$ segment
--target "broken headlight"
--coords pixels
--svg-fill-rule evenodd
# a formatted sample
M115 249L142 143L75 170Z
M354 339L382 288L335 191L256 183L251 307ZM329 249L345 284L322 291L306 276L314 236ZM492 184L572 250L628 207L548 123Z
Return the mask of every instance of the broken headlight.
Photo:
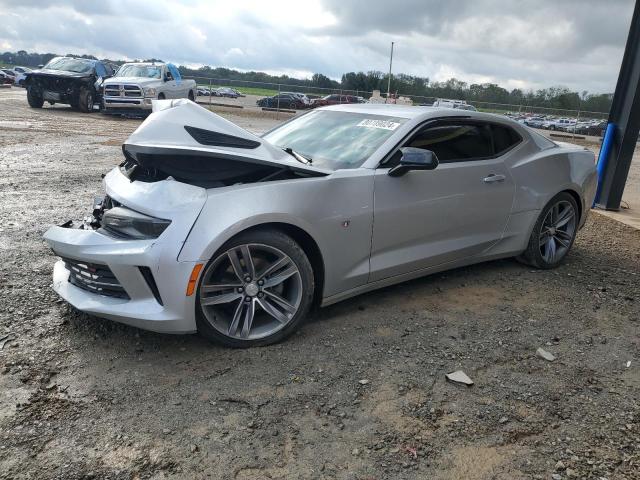
M163 231L168 227L171 222L170 220L161 219L142 214L124 207L114 207L104 212L101 222L101 226L106 232L118 237L132 239L151 239L158 238Z

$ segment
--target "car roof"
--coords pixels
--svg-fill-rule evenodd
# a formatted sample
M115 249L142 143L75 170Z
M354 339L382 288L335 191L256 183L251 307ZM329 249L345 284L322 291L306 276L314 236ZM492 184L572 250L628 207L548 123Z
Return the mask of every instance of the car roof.
M367 114L414 119L418 121L427 120L431 118L453 117L466 118L512 124L517 122L502 115L486 113L476 111L457 109L447 107L417 106L389 104L370 104L342 104L324 107L321 109Z

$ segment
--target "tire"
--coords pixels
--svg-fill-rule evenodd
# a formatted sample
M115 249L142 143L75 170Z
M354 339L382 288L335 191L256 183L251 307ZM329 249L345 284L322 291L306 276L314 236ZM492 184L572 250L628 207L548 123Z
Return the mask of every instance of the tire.
M34 87L30 85L27 89L27 97L28 103L31 108L42 108L44 101L41 92Z
M94 101L95 101L94 94L90 89L84 87L81 88L78 96L77 104L79 110L86 113L90 113L93 111Z
M579 220L579 209L573 196L566 192L561 192L550 200L541 213L533 228L526 250L517 259L523 263L542 269L549 269L557 267L564 261L574 242L578 230Z
M240 348L269 345L283 340L296 331L303 323L311 307L315 288L313 271L310 263L302 248L291 238L278 230L267 229L248 231L237 236L225 244L208 263L199 281L196 299L196 322L199 333L206 338L229 347ZM247 269L246 258L251 258L250 265Z
M196 100L194 98L194 96L193 91L189 91L188 95L188 99L192 101Z
M158 96L158 100L163 100L165 99L165 95L164 93L160 93Z

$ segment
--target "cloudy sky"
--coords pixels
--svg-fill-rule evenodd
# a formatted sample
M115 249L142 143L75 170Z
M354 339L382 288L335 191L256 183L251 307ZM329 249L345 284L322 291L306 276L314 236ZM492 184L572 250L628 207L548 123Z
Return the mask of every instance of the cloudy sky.
M394 71L423 76L439 81L454 77L469 82L496 82L508 88L534 88L563 85L579 91L609 92L614 90L633 8L634 0L419 0L233 0L129 0L0 0L0 50L66 53L86 53L109 58L159 58L181 64L222 66L287 74L303 78L316 71L337 79L346 71L387 70L390 42L395 40Z

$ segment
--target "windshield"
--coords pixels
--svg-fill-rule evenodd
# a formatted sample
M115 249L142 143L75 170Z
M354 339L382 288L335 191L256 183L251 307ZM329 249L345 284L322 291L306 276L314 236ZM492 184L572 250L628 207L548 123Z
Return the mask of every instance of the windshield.
M328 110L318 110L297 118L266 134L264 138L271 143L282 148L290 148L304 156L312 159L313 166L334 170L360 167L368 157L407 120L403 118Z
M118 71L116 75L118 77L127 77L150 78L161 79L161 67L153 65L142 65L124 64Z
M94 63L92 60L67 57L59 57L51 60L44 68L47 69L65 71L77 73L87 73L92 70Z

